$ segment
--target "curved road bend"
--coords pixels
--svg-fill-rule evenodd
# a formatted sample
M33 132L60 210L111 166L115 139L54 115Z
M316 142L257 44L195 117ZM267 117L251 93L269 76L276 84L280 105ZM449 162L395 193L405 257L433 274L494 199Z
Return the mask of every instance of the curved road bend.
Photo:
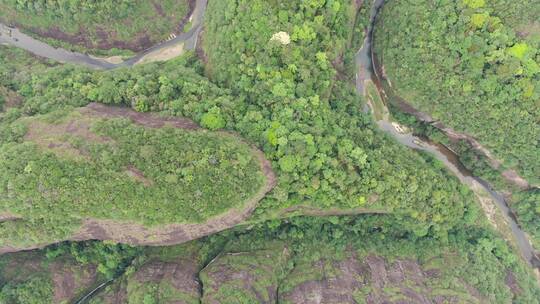
M19 29L10 27L4 24L0 23L0 44L5 44L24 49L38 56L53 59L60 62L78 64L84 65L96 69L112 69L132 66L145 56L169 47L179 44L184 43L184 49L191 50L195 48L198 36L201 29L207 4L207 0L197 0L194 11L191 16L192 27L188 32L180 34L173 39L158 44L143 51L119 64L114 64L101 59L89 56L90 55L70 51L60 48L54 48L48 44L23 33Z

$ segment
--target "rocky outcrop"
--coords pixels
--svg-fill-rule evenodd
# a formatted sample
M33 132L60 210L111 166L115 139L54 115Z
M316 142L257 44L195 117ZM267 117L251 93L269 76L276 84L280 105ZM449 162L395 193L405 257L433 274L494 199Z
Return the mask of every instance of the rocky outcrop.
M374 304L379 303L420 303L424 304L439 303L476 303L481 302L477 291L463 283L459 290L438 286L439 275L437 269L424 270L418 261L410 259L398 259L390 262L380 256L372 255L361 257L353 252L349 252L342 258L323 258L316 261L297 264L293 270L285 280L285 286L280 288L279 303L301 304L362 303Z
M198 278L199 266L195 259L187 258L180 258L175 261L150 260L138 268L135 272L120 279L103 292L98 294L90 303L118 304L133 303L142 303L147 299L157 300L159 302L148 302L151 303L186 304L191 303L198 303L201 287Z
M289 257L289 250L282 245L277 245L273 248L268 250L261 250L248 252L228 253L221 255L209 264L206 268L202 270L200 276L204 287L202 302L210 304L230 303L234 303L235 299L242 303L248 302L269 304L277 302L279 278L284 271L285 265Z

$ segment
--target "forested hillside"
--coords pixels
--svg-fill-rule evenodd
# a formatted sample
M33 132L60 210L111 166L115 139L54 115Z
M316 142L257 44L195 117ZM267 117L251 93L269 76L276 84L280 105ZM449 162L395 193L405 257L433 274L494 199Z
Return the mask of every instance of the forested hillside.
M540 117L540 35L538 17L540 13L540 2L533 0L518 1L494 0L437 1L417 0L394 1L388 0L380 14L375 38L376 52L384 66L386 74L397 93L414 106L458 131L472 135L501 160L505 168L515 169L532 183L538 185L540 181L540 128L538 124Z
M476 151L454 142L442 140L460 154L462 161L477 174L489 180L502 189L515 192L521 191L499 176L507 169L514 169L532 184L538 186L540 174L540 128L539 124L540 118L540 24L538 20L540 5L539 1L441 1L436 5L424 0L390 1L382 9L376 29L376 52L395 91L409 103L459 132L471 135L490 151L502 164L494 173L492 162ZM537 189L530 189L513 195L513 208L518 213L521 223L535 238L538 245L540 238L540 213ZM440 140L441 135L428 129L429 134Z
M190 11L194 6L194 1L180 0L151 1L147 0L101 0L95 1L83 0L67 1L55 0L51 1L33 0L9 0L0 2L0 21L9 24L14 24L31 33L35 34L42 39L49 38L48 42L68 48L75 48L80 47L98 52L114 48L135 51L143 50L162 40L167 39L170 34L182 32L189 16Z
M11 254L0 257L0 283L8 281L0 290L0 299L9 303L56 303L77 299L101 282L119 276L114 282L90 300L92 304L113 303L217 303L227 304L248 303L309 303L319 297L323 303L362 303L374 301L404 301L408 303L538 303L540 291L504 243L484 229L452 230L453 237L447 242L423 238L419 239L402 231L396 218L385 216L366 216L356 219L348 217L324 219L296 217L285 224L271 222L258 225L249 231L238 229L178 246L151 248L135 248L91 242L56 245L40 252ZM375 229L383 223L391 223L383 231Z
M369 116L361 112L361 101L350 84L338 75L338 69L344 66L335 58L342 58L346 47L352 37L353 14L337 14L352 11L346 4L320 7L291 5L283 11L304 11L307 19L287 19L283 26L273 25L264 27L278 32L283 29L293 31L305 22L311 24L327 36L314 36L285 45L271 40L272 32L263 35L247 21L243 30L255 37L264 37L265 43L252 43L250 52L260 55L251 59L250 66L259 66L266 76L287 77L278 84L274 78L263 79L253 86L233 88L232 92L217 88L202 77L174 62L109 72L92 72L63 66L52 69L45 67L41 76L28 78L28 70L11 67L14 63L6 59L4 69L9 69L4 78L10 88L26 97L22 109L26 114L44 113L68 103L77 107L92 101L113 104L129 104L139 111L160 110L176 115L191 117L205 125L203 117L215 117L219 127L234 129L247 138L259 144L278 172L278 185L270 195L262 201L255 214L262 218L279 216L285 208L307 206L322 209L348 209L361 208L367 212L395 212L404 216L404 221L421 236L431 231L442 234L463 219L472 220L477 211L473 196L444 170L432 168L434 161L428 157L417 155L394 143L376 130ZM227 32L241 29L237 27L218 26L224 16L238 18L256 19L262 22L277 22L258 15L263 10L256 5L244 6L241 14L222 14L225 7L234 8L233 3L211 2L207 12L208 28L216 37L209 34L204 41L216 48L208 53L210 70L221 68L228 73L240 73L234 69L215 65L212 57L234 51L217 51L230 44L227 40L238 35ZM293 72L280 63L286 60L293 61L297 71ZM229 67L243 67L239 63L225 61L221 58L216 61ZM274 94L274 82L277 88L287 85L287 92ZM330 42L330 33L342 38L337 45ZM265 9L274 9L277 17L277 7L266 2ZM240 78L254 82L258 75L247 78L248 73ZM308 52L320 55L304 58L299 55ZM236 52L227 60L240 60ZM32 72L35 76L38 68L33 66ZM234 75L225 79L235 80Z
M20 248L71 238L86 219L125 221L151 227L182 223L200 223L234 208L242 208L262 188L265 181L258 159L250 147L233 135L195 130L196 125L189 121L167 121L155 116L134 116L124 110L115 115L114 109L94 106L75 110L59 110L45 115L18 119L11 123L1 122L0 157L0 194L2 205L0 215L10 217L1 223L0 250L7 247ZM133 240L145 241L139 237L133 236ZM89 238L106 237L94 234ZM137 123L130 122L130 115ZM155 242L160 239L154 234Z
M361 101L347 82L343 82L333 91L334 97L325 101L319 98L319 106L287 109L283 107L291 101L286 98L281 99L282 106L273 105L278 113L272 115L271 109L249 103L246 97L232 95L230 91L217 87L190 68L182 67L182 61L140 66L132 69L109 72L93 72L67 66L48 67L44 65L39 77L30 76L25 68L6 62L2 79L7 87L23 96L22 111L13 110L5 115L32 115L62 108L66 105L81 106L93 101L102 103L129 105L139 111L161 111L167 114L189 117L209 128L223 127L235 130L248 139L260 145L268 158L273 161L278 177L278 185L259 205L255 213L259 219L281 216L287 208L306 206L319 209L358 209L365 212L393 212L404 216L403 222L420 235L431 232L445 235L445 231L463 221L473 220L477 216L478 208L471 193L443 169L433 168L434 160L414 153L394 143L377 131L368 116L360 112ZM19 51L5 49L7 59ZM34 76L40 70L37 63L32 70ZM282 121L269 119L274 116ZM303 103L295 102L295 107ZM344 93L340 87L349 92Z
M495 203L459 179L431 154L408 148L380 129L354 86L355 54L365 37L370 9L368 1L328 0L209 0L197 49L173 60L107 70L93 70L36 57L13 47L0 46L0 169L0 252L45 247L34 251L0 254L0 303L71 303L89 294L88 303L232 303L539 303L540 291L534 271L503 221ZM145 6L137 2L123 2L106 14L133 13ZM406 1L418 5L418 13L428 15L438 7L433 3ZM108 1L94 2L95 15L105 14ZM465 1L478 12L487 5L483 0ZM29 14L28 2L17 1L20 13ZM524 69L522 76L533 84L538 74L527 75ZM528 50L519 61L520 66L530 62ZM377 37L391 33L384 23ZM390 12L401 2L389 0ZM519 150L529 162L536 157ZM383 47L396 42L382 39ZM391 66L385 70L393 81ZM525 199L535 205L534 195ZM408 69L395 65L395 71Z
M205 65L207 75L219 84L230 88L245 113L235 125L243 135L261 143L267 156L274 161L279 173L279 184L270 196L261 203L260 211L302 205L324 208L334 207L345 208L361 207L406 215L404 219L415 227L421 236L431 230L435 233L443 233L459 218L469 218L476 206L470 193L444 170L440 170L433 159L416 154L396 144L377 130L369 115L361 112L362 100L356 93L345 71L345 59L351 58L348 47L352 42L354 19L350 4L340 1L327 2L319 1L293 2L239 1L211 1L207 9L204 48L208 60ZM290 44L277 41L271 37L282 31L289 33Z

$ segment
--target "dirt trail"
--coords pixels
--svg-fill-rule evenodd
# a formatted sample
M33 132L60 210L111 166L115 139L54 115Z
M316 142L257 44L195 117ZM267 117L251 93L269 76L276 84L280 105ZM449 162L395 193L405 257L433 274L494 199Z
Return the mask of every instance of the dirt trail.
M200 128L196 123L189 119L178 117L166 117L157 115L157 114L137 112L129 108L110 106L98 103L91 103L80 111L85 114L96 115L103 118L127 118L137 124L151 128L161 128L167 125L175 128L192 130Z
M335 208L324 209L318 208L311 206L301 205L297 205L284 209L278 213L280 217L291 217L296 215L315 216L319 217L334 216L349 216L363 214L386 214L390 212L381 209L377 210L376 209L362 208L343 209Z

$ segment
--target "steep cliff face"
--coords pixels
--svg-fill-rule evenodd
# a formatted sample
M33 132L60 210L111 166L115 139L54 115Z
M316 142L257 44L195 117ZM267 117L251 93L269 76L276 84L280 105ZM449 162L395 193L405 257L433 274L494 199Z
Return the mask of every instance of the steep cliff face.
M29 300L39 298L42 303L68 303L83 298L94 304L186 303L229 304L246 303L336 303L507 303L512 302L537 303L539 291L536 283L522 267L513 263L511 256L504 257L504 249L484 238L446 243L434 240L430 242L396 239L389 235L358 237L343 235L336 239L327 237L331 230L317 229L303 234L290 227L273 236L266 231L246 230L225 233L175 246L135 248L122 245L106 245L101 242L65 243L40 251L13 253L0 256L0 303L33 303Z
M201 284L198 279L198 275L199 265L196 260L189 257L179 257L174 261L163 261L156 259L149 261L140 267L137 271L122 278L104 291L93 298L90 303L116 304L131 303L199 303Z
M445 279L439 268L422 265L418 260L403 258L389 260L384 257L373 254L360 256L353 252L347 252L342 259L327 257L311 262L297 264L287 279L285 285L280 288L279 303L405 303L479 303L483 301L478 291L456 278L456 284L451 287L445 287L443 283Z
M41 303L68 303L78 297L89 289L103 279L97 271L97 265L91 264L82 265L70 257L64 256L62 259L48 260L40 253L36 252L25 252L14 254L7 254L0 257L0 302L5 303L23 303L32 299L38 299L42 301Z

